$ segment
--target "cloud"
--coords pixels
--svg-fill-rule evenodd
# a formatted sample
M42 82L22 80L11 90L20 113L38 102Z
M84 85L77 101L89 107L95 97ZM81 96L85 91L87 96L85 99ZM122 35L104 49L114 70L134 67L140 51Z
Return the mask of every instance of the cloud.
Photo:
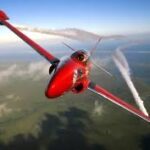
M0 118L7 114L11 113L12 111L12 109L7 107L7 105L8 104L4 103L0 105Z
M97 99L94 103L93 115L96 115L100 116L101 115L103 111L103 107L99 102Z
M12 99L16 96L13 94L8 94L10 95L6 95L5 98L8 99Z
M1 84L9 81L13 78L27 79L31 79L35 81L37 81L47 76L48 76L48 72L50 65L48 62L44 61L40 61L38 62L32 62L30 63L26 66L19 64L13 64L7 68L3 70L0 71L0 82ZM10 96L8 98L12 97L12 95L8 95Z
M13 74L17 68L17 66L18 65L14 64L12 65L6 69L1 71L0 72L0 82L6 81L10 76L11 78L11 74L12 76Z
M13 101L17 102L21 100L21 97L14 94L9 94L4 97L8 100L12 100L10 101L15 100Z

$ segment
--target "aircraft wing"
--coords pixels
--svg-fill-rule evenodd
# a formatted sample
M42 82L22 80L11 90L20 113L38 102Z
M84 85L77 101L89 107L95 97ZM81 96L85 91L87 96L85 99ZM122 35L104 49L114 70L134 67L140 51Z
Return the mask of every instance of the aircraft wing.
M41 55L47 59L50 63L54 64L59 62L59 59L54 56L47 51L39 45L24 34L20 31L7 21L9 19L7 15L2 11L0 9L0 25L5 25L7 27L13 32L17 35L24 41L34 49Z
M119 106L123 108L137 116L145 120L145 121L150 122L150 118L147 116L145 114L135 107L121 99L117 97L105 89L100 86L95 84L92 82L90 82L88 89L93 92L99 95L100 95L113 103L114 103Z

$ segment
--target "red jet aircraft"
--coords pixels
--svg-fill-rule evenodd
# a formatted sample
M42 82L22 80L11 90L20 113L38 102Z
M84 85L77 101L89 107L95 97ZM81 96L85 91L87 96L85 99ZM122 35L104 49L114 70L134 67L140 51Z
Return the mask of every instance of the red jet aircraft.
M80 50L73 52L73 54L65 59L59 59L47 51L24 34L17 29L11 24L7 21L9 19L6 14L2 11L0 11L0 25L4 25L7 27L17 35L24 41L28 44L41 55L47 59L51 64L49 71L49 73L53 75L52 76L45 92L46 97L50 98L54 98L58 97L62 95L66 92L71 91L74 93L81 93L87 89L103 97L116 104L132 113L137 116L149 122L150 122L150 118L142 112L135 107L128 103L115 96L111 93L105 89L98 85L92 82L89 78L89 71L90 73L92 62L91 64L90 57L92 53L93 53L94 49L89 52L83 51L85 50ZM75 50L71 48L70 46L71 50Z

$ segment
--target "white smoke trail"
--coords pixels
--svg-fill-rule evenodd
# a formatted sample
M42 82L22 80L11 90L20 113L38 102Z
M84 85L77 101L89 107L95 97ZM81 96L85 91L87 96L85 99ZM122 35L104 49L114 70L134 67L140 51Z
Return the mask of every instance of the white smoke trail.
M142 99L140 98L139 94L136 89L131 79L130 74L130 69L127 61L125 57L121 51L120 52L120 48L119 47L116 51L115 56L114 54L113 59L116 65L120 71L128 86L134 98L136 103L141 111L147 116L149 116L147 111L145 107L144 108L144 103Z
M82 29L74 28L57 29L44 29L35 27L20 25L16 25L14 26L20 30L28 31L32 32L45 34L50 35L58 36L63 37L74 40L83 41L89 41L94 40L94 41L98 39L100 38L98 37L103 37L103 39L115 39L122 38L125 36L119 35L111 35L107 36L99 35L99 34L88 31Z

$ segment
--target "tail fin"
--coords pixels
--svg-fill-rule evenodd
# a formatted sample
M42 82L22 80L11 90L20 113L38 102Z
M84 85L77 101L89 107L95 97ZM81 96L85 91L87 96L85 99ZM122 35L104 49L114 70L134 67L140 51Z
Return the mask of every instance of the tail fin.
M9 18L1 9L0 11L0 24L4 24L2 23L4 20L8 20Z
M97 49L98 45L102 39L102 37L99 37L98 41L96 43L93 48L92 48L89 52L91 56L96 49Z

